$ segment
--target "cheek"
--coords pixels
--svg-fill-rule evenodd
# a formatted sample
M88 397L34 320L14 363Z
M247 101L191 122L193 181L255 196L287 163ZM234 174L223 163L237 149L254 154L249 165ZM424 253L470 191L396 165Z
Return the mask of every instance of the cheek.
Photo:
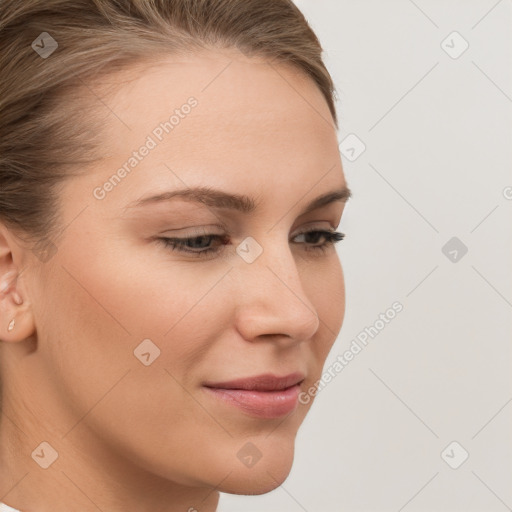
M143 367L142 354L147 354L151 364L168 369L182 381L186 381L188 374L195 364L208 356L210 345L227 326L229 311L226 305L226 287L221 278L229 268L217 265L211 266L173 261L164 257L149 259L150 251L125 250L124 254L113 245L108 251L106 246L85 252L87 264L75 257L76 251L68 255L62 263L64 268L55 279L59 284L54 287L62 307L60 317L67 330L82 340L80 346L76 344L69 348L77 353L76 360L87 351L89 361L100 359L105 362L103 369L107 370L110 364L119 371L127 367Z
M343 271L338 257L336 255L328 261L322 269L306 280L307 292L313 305L315 306L320 322L319 331L323 331L321 335L317 336L318 342L314 344L314 350L318 360L324 362L328 354L338 335L343 323L345 312L345 288Z
M116 258L97 258L91 254L86 266L70 252L65 258L63 246L54 271L47 283L42 297L53 306L41 313L38 336L41 344L41 361L51 381L48 396L56 396L67 405L68 417L60 423L65 432L81 418L82 428L75 429L77 436L87 424L114 444L122 440L128 446L137 446L144 452L151 452L155 431L162 438L166 432L175 431L192 436L203 430L219 428L183 389L193 390L197 383L197 366L205 367L213 344L228 324L225 287L220 280L226 270L220 267L211 272L184 271L182 266L168 264L166 269L131 263L125 259L122 265L115 265ZM195 423L189 418L200 418Z

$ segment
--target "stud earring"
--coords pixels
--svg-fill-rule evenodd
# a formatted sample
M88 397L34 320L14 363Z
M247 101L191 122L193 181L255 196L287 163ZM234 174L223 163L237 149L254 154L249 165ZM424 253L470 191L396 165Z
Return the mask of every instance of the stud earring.
M15 319L13 318L8 325L7 330L9 332L13 330L15 325Z

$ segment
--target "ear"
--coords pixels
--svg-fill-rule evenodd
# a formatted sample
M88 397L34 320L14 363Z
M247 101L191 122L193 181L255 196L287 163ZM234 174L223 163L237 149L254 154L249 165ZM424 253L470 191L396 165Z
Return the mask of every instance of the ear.
M27 292L21 263L24 249L16 242L16 238L4 224L0 222L0 341L13 342L23 341L35 333L35 324L30 301Z

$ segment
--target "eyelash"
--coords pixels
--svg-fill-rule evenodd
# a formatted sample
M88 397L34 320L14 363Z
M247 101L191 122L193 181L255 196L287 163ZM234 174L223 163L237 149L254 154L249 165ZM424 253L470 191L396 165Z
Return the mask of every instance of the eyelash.
M185 249L187 242L195 241L202 238L215 239L220 240L222 245L227 245L229 240L227 235L204 234L193 237L185 238L157 238L166 248L183 253L187 253L199 258L206 257L218 252L221 249L210 248L200 251L196 251ZM345 238L345 234L336 231L316 230L312 230L299 233L295 236L317 234L325 238L326 240L323 244L314 246L306 247L305 251L312 251L324 253L332 246Z

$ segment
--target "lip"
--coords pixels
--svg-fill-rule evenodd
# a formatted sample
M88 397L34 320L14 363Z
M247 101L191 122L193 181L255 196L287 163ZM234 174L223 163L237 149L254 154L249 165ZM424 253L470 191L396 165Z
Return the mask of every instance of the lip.
M279 391L296 385L303 381L305 377L301 372L295 372L282 377L269 373L251 377L235 379L235 380L219 382L207 382L203 384L206 387L212 388L244 390L263 391Z
M252 416L269 419L284 416L290 413L297 407L298 397L300 390L300 383L306 378L301 372L296 372L282 377L272 374L268 374L222 382L208 383L203 384L205 391L223 402L236 407Z

